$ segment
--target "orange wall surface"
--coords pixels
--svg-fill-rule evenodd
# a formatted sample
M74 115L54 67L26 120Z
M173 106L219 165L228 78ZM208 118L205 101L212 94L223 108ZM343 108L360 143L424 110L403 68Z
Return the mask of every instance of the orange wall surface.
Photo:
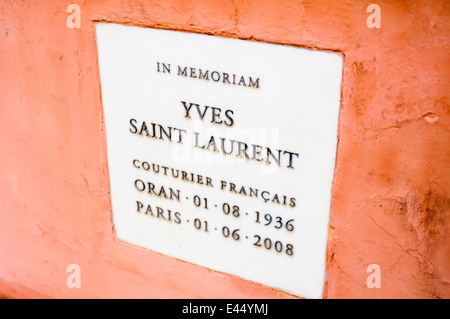
M110 22L164 29L189 31L220 36L342 52L344 61L337 158L331 205L327 257L326 283L323 294L324 298L450 298L450 153L450 45L450 1L309 1L179 0L157 1L148 0L22 1L0 1L0 297L21 298L294 298L289 294L226 274L213 271L116 240L112 221L104 121L102 107L95 28L95 22ZM66 267L77 263L81 268L81 288L68 289ZM81 28L68 28L66 8L73 2L81 7ZM373 2L381 7L381 28L368 28L366 8ZM381 267L381 288L367 288L367 267L372 263Z

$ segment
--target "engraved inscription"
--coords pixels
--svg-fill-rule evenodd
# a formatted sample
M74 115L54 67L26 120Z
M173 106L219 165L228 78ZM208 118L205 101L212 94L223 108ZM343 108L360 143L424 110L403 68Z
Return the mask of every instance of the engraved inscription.
M336 152L342 61L338 54L264 43L260 43L173 31L100 23L96 25L102 95L105 123L113 221L117 236L120 240L211 269L234 275L303 297L321 298L324 282L326 248L332 184Z

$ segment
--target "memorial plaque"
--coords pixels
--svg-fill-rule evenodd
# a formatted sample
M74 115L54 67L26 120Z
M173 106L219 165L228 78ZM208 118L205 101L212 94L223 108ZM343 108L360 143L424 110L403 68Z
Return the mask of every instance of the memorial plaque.
M215 270L231 274L303 297L318 298L322 296L331 192L336 152L342 66L342 59L338 54L279 45L189 33L111 24L98 24L96 28L103 104L105 118L113 220L118 239Z

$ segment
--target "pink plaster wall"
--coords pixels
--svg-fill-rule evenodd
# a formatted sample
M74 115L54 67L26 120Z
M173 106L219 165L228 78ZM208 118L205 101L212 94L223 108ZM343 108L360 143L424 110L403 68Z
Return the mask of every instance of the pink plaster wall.
M212 34L229 37L340 51L344 56L344 67L337 161L332 201L324 298L450 298L450 199L450 154L449 116L450 90L450 1L435 1L224 1L191 0L147 1L141 0L119 1L0 1L0 297L23 298L111 298L115 297L176 298L291 298L288 294L232 276L216 272L147 250L122 243L115 239L111 216L105 136L100 91L94 21L102 21ZM66 287L66 266L74 263L81 266L82 286L79 290ZM368 29L366 8L372 2L381 6L382 29ZM72 3L81 5L81 29L68 29L66 7ZM367 266L375 263L381 266L381 288L366 288Z

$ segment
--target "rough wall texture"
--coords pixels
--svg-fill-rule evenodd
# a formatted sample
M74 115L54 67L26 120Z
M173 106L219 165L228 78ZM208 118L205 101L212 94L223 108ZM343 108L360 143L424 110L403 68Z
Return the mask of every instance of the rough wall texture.
M229 37L340 51L344 54L344 64L338 152L334 183L327 257L327 280L323 296L329 298L450 298L450 201L448 195L450 188L450 122L450 1L244 1L170 0L166 1L120 0L64 1L4 1L0 6L0 297L78 297L241 298L290 298L287 294L225 274L216 272L116 241L111 218L105 137L100 91L94 23L103 21L212 34ZM82 289L68 289L66 267L73 263L80 264L82 271ZM368 29L366 8L372 2L381 6L381 29ZM81 29L68 29L66 7L72 3L81 5ZM381 266L381 288L366 288L367 266L375 263Z

